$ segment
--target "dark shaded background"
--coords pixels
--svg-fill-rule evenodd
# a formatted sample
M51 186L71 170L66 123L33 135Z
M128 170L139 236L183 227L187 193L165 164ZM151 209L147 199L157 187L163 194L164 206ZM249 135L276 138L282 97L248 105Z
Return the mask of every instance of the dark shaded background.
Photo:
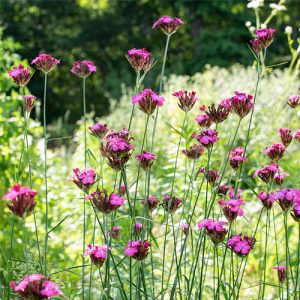
M160 30L152 30L151 25L162 15L178 16L187 22L172 38L168 62L167 73L190 74L201 71L206 64L228 67L234 63L251 64L252 57L246 45L250 37L244 22L249 20L254 23L254 14L252 9L247 9L247 0L185 1L181 0L165 1L154 0L132 1L110 0L0 0L0 15L1 25L5 27L5 36L11 36L22 45L20 53L24 58L32 59L40 53L48 53L62 60L58 70L50 74L48 117L51 123L69 111L70 115L66 121L72 129L75 120L82 116L81 90L81 81L69 72L72 61L80 59L90 59L96 63L99 71L88 79L88 97L91 110L95 110L98 116L108 113L110 98L119 98L121 82L133 86L135 75L124 55L129 48L147 47L157 59L161 57L165 41L165 37ZM270 25L278 29L277 41L272 47L272 54L268 55L271 64L290 60L284 29L287 24L294 28L299 27L300 0L286 0L287 11L275 18ZM42 96L41 74L36 72L29 86L32 93L40 97ZM161 58L145 83L154 88L161 65ZM265 9L268 14L270 9Z

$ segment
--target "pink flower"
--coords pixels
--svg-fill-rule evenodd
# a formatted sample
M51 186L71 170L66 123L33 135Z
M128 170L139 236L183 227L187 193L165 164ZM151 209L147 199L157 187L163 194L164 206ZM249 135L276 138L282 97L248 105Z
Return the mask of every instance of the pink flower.
M228 231L224 226L226 225L226 222L220 221L215 221L211 219L206 219L198 224L198 228L200 229L205 228L205 234L210 237L210 238L215 245L217 245L221 243L224 239L224 238Z
M242 118L246 117L253 107L254 107L253 96L252 96L248 94L236 91L235 92L235 97L234 95L231 99L231 108L233 112L237 114L240 118Z
M25 95L24 98L24 107L25 111L29 114L33 108L34 106L35 101L37 98L35 96L31 95Z
M200 168L198 171L198 173L202 173L205 174L206 178L208 182L211 186L215 186L216 182L219 177L219 173L215 170L213 169L209 169L207 172L205 168Z
M110 232L109 231L109 235L114 239L117 240L119 238L120 234L120 227L118 226L114 226Z
M264 29L258 29L255 31L257 38L263 45L266 49L273 41L274 35L276 31L275 29L271 28L266 28Z
M95 183L96 175L95 171L93 169L89 168L81 171L77 168L74 168L73 170L74 174L72 178L71 178L74 183L82 190L85 192L89 192L88 191L93 184Z
M213 122L207 114L201 114L199 115L195 118L195 119L200 127L206 127L206 128L210 127Z
M260 192L257 197L259 198L262 203L264 207L268 209L272 208L273 205L275 200L273 199L275 198L271 197L270 196L268 193L264 192ZM272 193L271 194L272 196Z
M135 105L137 104L140 110L147 114L149 117L154 112L157 106L162 106L164 103L165 99L161 96L160 96L155 93L150 89L145 89L145 90L138 94L132 97L132 104Z
M149 71L150 70L152 66L154 61L151 57L152 54L148 50L144 48L140 49L136 49L134 48L129 50L128 49L128 54L126 56L131 65L136 72L139 72L143 70L145 72Z
M156 158L156 155L150 152L144 151L140 154L136 155L136 160L139 161L140 161L141 167L146 171L151 167L153 163Z
M243 216L244 214L244 212L240 205L244 204L244 201L240 199L230 199L225 201L220 199L218 203L223 207L223 211L224 215L226 218L230 223L234 221L237 217L238 216Z
M43 285L43 287L40 292L41 295L45 297L49 298L62 295L62 294L58 285L55 283L51 281L45 281Z
M125 196L126 194L126 188L125 184L121 184L120 186L116 185L116 188L120 195L121 196Z
M45 73L49 73L51 71L55 68L57 64L60 64L60 60L58 60L51 56L47 54L40 54L39 56L32 60L31 64L35 64L36 68L41 71Z
M268 183L272 181L273 180L276 173L277 171L278 173L279 169L277 164L270 164L265 167L257 170L254 174L254 177L258 176L260 179L266 183Z
M86 252L85 250L84 256L90 256L90 258L93 264L99 267L101 267L106 259L108 254L108 250L110 250L106 245L104 246L99 246L97 245L93 246L90 244L88 244L87 247Z
M280 136L282 143L285 147L288 147L291 142L293 138L293 136L291 132L291 129L287 129L281 128L279 130Z
M273 270L277 270L278 274L278 279L281 284L284 283L284 282L286 278L286 266L280 265L282 266L277 266L273 267Z
M283 156L286 149L283 144L279 143L276 143L272 145L268 147L267 146L264 152L269 158L275 162L278 162Z
M178 105L180 108L181 109L186 112L190 111L198 100L199 100L196 96L196 92L192 91L193 92L189 92L181 90L180 91L174 92L172 95L178 98L179 102Z
M211 148L214 143L217 142L218 138L218 134L217 131L210 129L204 129L198 134L193 134L192 137L198 140L199 143L203 146L207 148Z
M162 201L162 205L165 210L172 213L176 211L182 204L182 200L178 198L173 196L172 197L169 195L167 195L163 197Z
M97 70L97 68L93 62L88 60L85 60L81 61L75 61L71 69L71 72L75 75L81 78L85 78L89 76L91 73L95 73Z
M13 67L13 68L9 73L9 75L13 80L16 84L22 87L26 86L31 78L30 69L29 67L24 67L24 66L20 64L18 67Z
M15 214L17 216L24 219L32 213L36 204L34 199L37 193L36 191L32 190L28 187L27 186L21 187L21 185L20 184L16 184L3 196L3 200L7 200L9 201L7 205L11 212Z
M140 223L135 223L135 225L134 226L136 231L138 235L142 232L142 227L144 226Z
M300 142L300 129L299 129L293 134L293 138L299 142Z
M255 238L246 236L242 237L241 233L233 236L227 241L227 246L225 247L230 248L239 256L247 256L249 253L252 248L253 250L254 245L256 241Z
M272 199L277 201L283 211L289 211L293 206L294 202L296 202L300 201L300 191L296 189L291 189L285 188L287 189L278 190L271 195Z
M218 194L225 195L223 196L227 195L228 191L229 191L233 188L231 186L227 185L223 185L225 184L221 185L220 185L218 190Z
M94 125L89 127L89 129L92 135L101 139L105 136L108 131L107 124L103 123L95 123Z
M181 224L180 227L182 229L184 234L187 235L188 234L189 224L185 223L183 224Z
M243 161L247 161L248 160L245 156L244 158L244 148L241 146L231 150L229 158L229 162L231 167L235 170L237 170L241 165Z
M207 116L215 123L218 124L226 120L227 119L230 112L230 107L225 106L221 104L219 104L216 108L215 104L213 104L207 107L209 108L206 111Z
M152 213L156 208L158 204L158 201L156 197L152 195L149 195L148 199L147 200L143 200L142 203L143 204L146 206L148 206L149 211Z
M300 102L300 96L298 95L293 95L289 96L287 103L291 108L297 108L295 107L299 106Z
M124 199L120 196L116 194L113 193L108 196L108 194L106 190L105 189L101 190L97 189L97 190L86 197L86 199L90 200L95 208L96 209L103 213L108 214L113 211L115 211L124 204Z
M256 52L258 55L261 52L264 47L264 45L260 39L259 38L255 38L251 40L250 41L251 46L255 53Z
M276 174L275 173L274 179L276 184L279 185L283 185L284 182L284 178L288 176L288 174L284 172L280 172Z
M291 215L295 221L299 222L300 224L300 199L298 198L299 199L295 199L293 202L293 213L291 213Z
M158 27L166 34L169 35L171 35L175 33L179 27L181 27L184 23L181 19L174 17L176 18L173 18L168 16L164 16L160 18L153 24L152 29L154 29Z
M146 240L142 241L139 240L135 241L129 241L126 248L125 247L124 252L127 256L132 257L137 260L143 260L147 257L150 245L150 243Z
M195 160L201 157L204 152L204 147L201 145L194 144L194 145L189 148L189 149L181 151L189 158Z

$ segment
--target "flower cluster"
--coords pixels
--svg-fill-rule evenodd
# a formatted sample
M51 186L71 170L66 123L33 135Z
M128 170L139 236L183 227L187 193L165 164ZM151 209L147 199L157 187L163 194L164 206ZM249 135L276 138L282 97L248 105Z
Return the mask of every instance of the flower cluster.
M9 75L13 80L16 84L22 87L26 86L31 78L31 74L30 69L29 67L24 67L24 66L20 64L18 67L13 67L13 68L9 73Z
M150 152L144 151L140 154L136 155L136 160L139 161L140 161L141 167L146 171L151 167L153 163L156 158L156 155Z
M198 115L195 119L200 127L202 127L209 128L212 124L213 122L210 117L206 114L202 114Z
M229 158L229 162L231 167L235 170L236 170L240 167L243 162L249 160L245 157L244 156L244 148L241 146L231 150Z
M218 202L222 207L222 208L224 215L226 218L230 223L234 221L237 217L238 216L243 216L244 214L244 210L239 206L245 203L244 202L244 201L240 199L235 199L231 198L231 199L224 201L226 200L219 200L219 202Z
M147 200L143 200L142 203L143 204L146 206L148 206L149 211L152 212L155 210L158 204L158 201L156 197L152 195L149 195L149 196Z
M281 138L282 144L286 147L290 146L289 145L292 141L293 137L291 129L280 128L279 130L280 136L280 140Z
M272 193L270 196L268 193L264 192L260 192L257 197L258 197L258 198L261 202L265 208L269 209L272 208L273 205L275 200L274 199L272 196Z
M297 199L294 199L293 208L293 213L291 213L291 215L295 221L300 222L300 200L299 198L295 198Z
M137 72L143 71L146 72L150 70L153 64L154 60L152 59L151 58L152 53L145 49L146 48L138 49L133 48L133 49L128 50L128 54L126 56L133 69Z
M92 135L101 139L105 136L108 131L107 124L103 123L95 123L95 124L89 127L89 129Z
M154 29L158 27L167 35L171 35L175 33L179 27L181 27L184 23L181 19L174 17L174 18L167 16L163 16L160 18L153 24L152 29Z
M256 241L254 237L249 237L245 235L244 237L240 234L238 234L233 236L227 241L227 245L226 246L232 250L239 256L247 256L249 253L251 249L253 249L254 246Z
M132 257L137 260L143 260L147 257L150 245L150 244L147 240L141 241L142 240L137 240L135 241L129 241L126 248L125 248L124 252L127 256Z
M194 160L200 158L201 156L204 152L204 147L202 145L198 144L199 145L195 144L188 149L182 151L189 159L193 159Z
M295 108L300 105L300 95L292 95L290 96L289 97L287 103L291 108Z
M174 92L172 95L178 98L179 102L178 104L179 108L186 112L190 111L194 106L196 102L196 101L200 100L196 97L196 92L192 91L193 92L189 92L181 90L180 91Z
M264 152L270 159L277 163L283 156L286 150L285 146L283 144L279 143L276 143L266 148Z
M260 53L262 49L267 48L273 41L274 35L276 31L275 29L271 28L266 28L264 29L258 29L255 31L256 35L256 37L252 40L251 41L252 48L256 53Z
M58 64L60 64L60 60L58 60L48 54L40 54L39 56L34 59L33 59L31 63L35 65L37 69L43 72L44 73L48 73L53 70L56 66Z
M211 219L206 219L198 224L198 228L200 229L205 228L205 234L210 237L210 238L215 245L217 245L221 243L226 235L228 231L224 226L226 225L226 222L222 221L215 221Z
M278 190L274 192L271 196L274 201L276 200L280 206L282 210L283 211L287 211L293 208L294 203L298 203L296 202L300 201L300 191L296 189L291 189L285 188L287 189Z
M217 124L222 122L226 120L227 119L230 112L230 107L226 106L221 103L216 108L215 104L213 104L207 107L206 113L209 118L213 122Z
M85 60L81 61L75 61L71 69L71 73L81 78L86 78L91 74L96 72L97 70L97 68L93 62L88 60Z
M201 168L200 168L198 172L204 174L206 179L208 182L212 187L215 186L216 182L219 177L219 173L216 170L212 169L207 170L203 167Z
M270 164L265 167L257 170L256 170L254 174L254 177L258 177L263 181L266 183L270 183L274 178L275 174L279 171L279 168L277 164Z
M169 195L167 195L163 197L162 201L162 205L165 210L172 213L176 211L181 205L182 204L182 200L178 198L173 196L172 197Z
M242 118L246 117L253 107L254 107L253 96L250 95L242 92L235 91L235 95L230 99L231 109L234 113L235 113L241 118Z
M74 168L73 171L74 174L71 179L80 189L87 193L93 184L95 183L96 175L95 171L91 168L86 169L81 171L77 168Z
M91 261L94 265L98 267L98 268L102 266L107 257L109 248L106 245L102 246L98 246L98 245L93 246L90 244L88 244L87 247L86 251L84 252L84 256L90 256Z
M210 129L204 129L198 134L193 134L192 137L196 139L201 145L207 148L211 148L213 144L217 142L218 138L218 134L217 131Z

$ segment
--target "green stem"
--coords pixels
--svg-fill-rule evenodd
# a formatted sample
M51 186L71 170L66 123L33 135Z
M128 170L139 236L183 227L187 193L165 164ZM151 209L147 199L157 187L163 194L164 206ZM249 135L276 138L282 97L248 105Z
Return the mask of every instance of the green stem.
M26 272L29 276L29 264L28 260L27 243L26 226L25 222L25 218L24 217L22 221L23 225L23 238L24 246L24 250L26 265Z
M296 269L297 267L296 272L296 282L294 291L295 297L294 299L296 300L298 299L297 297L297 293L299 293L298 289L297 291L298 285L299 280L300 282L299 273L300 257L300 221L298 224L298 239L297 254Z
M289 259L288 242L288 235L287 218L287 214L285 211L284 216L284 221L285 235L285 239L286 263L286 277L287 295L287 300L291 299L290 298L289 285L289 278L290 264Z

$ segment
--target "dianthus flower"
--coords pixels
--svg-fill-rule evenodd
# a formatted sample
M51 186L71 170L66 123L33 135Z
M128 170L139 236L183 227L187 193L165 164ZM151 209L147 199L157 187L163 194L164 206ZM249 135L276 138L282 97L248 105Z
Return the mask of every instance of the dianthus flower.
M219 173L215 170L213 169L209 169L207 172L206 169L202 167L203 168L200 168L198 172L201 173L205 174L205 176L208 182L211 186L215 186L216 182L219 177Z
M223 196L227 195L228 191L229 191L233 188L231 186L227 185L223 185L225 184L221 185L220 185L218 189L218 194L225 195Z
M295 199L293 202L293 213L291 213L291 215L295 221L299 222L300 224L300 199L298 198L299 199Z
M48 54L41 54L32 60L31 64L34 64L38 70L42 71L44 73L48 73L53 70L56 66L58 64L60 64L60 60L58 60Z
M133 49L128 50L128 54L126 56L133 69L137 72L143 71L146 72L152 67L154 60L152 59L151 58L152 53L145 49L146 48L138 49L133 48Z
M105 136L108 131L107 124L103 123L95 123L95 124L89 127L89 129L92 135L101 139Z
M278 165L276 164L270 164L265 167L257 170L254 174L254 177L258 176L260 179L266 183L267 183L271 182L274 178L275 174L279 171Z
M150 243L146 240L145 240L142 242L141 240L138 240L134 241L129 241L126 248L125 248L124 252L127 256L132 257L137 260L143 260L147 257L150 245Z
M264 152L269 158L275 162L278 162L283 156L286 149L283 144L279 143L276 143L266 148Z
M278 275L278 279L281 284L284 283L284 282L286 278L286 266L280 265L281 266L277 266L273 267L273 270L277 270Z
M226 235L228 231L224 226L225 226L226 222L222 221L215 221L211 219L206 219L198 224L198 228L200 229L205 228L205 234L210 237L210 238L215 245L217 245L221 243Z
M243 162L249 160L245 157L244 156L244 148L241 146L231 150L229 158L229 162L231 167L235 170L236 170L240 167Z
M9 75L13 80L16 84L22 87L26 86L31 78L30 69L29 67L24 67L24 66L20 64L18 67L13 67L13 68L9 73Z
M209 105L206 111L207 116L215 123L217 124L222 122L226 120L228 117L230 110L228 107L221 104L219 104L216 108L215 104Z
M85 250L84 256L90 256L91 261L95 266L100 267L101 267L106 259L108 254L108 250L110 250L106 245L102 246L95 245L93 246L90 244L88 244L87 247L86 252Z
M33 109L36 98L35 96L31 95L25 95L24 98L24 108L27 113L30 114L31 110Z
M263 29L258 29L255 31L257 39L259 39L262 44L263 44L264 48L267 48L273 41L274 35L276 31L275 29L271 28L267 28Z
M287 103L291 108L295 108L300 105L300 95L292 95L290 96L289 97Z
M71 69L71 73L81 78L85 78L89 76L91 73L95 73L97 70L97 68L93 62L88 60L84 60L82 61L75 61Z
M118 226L114 226L110 232L109 230L109 234L113 239L117 240L119 238L120 234L120 227Z
M27 186L21 187L21 185L20 184L16 184L3 196L3 200L8 200L7 206L11 212L15 214L17 216L24 219L32 213L36 204L34 199L37 193L36 191L32 190L28 187Z
M172 95L178 98L179 102L178 105L180 109L186 112L190 111L198 100L199 100L196 96L196 92L192 91L193 92L189 92L181 90L180 91L174 92Z
M91 186L95 183L96 175L95 171L91 168L86 169L81 171L77 168L74 168L73 171L74 174L71 179L79 188L85 192L88 192Z
M251 40L250 41L251 47L254 51L255 52L258 54L261 52L264 47L264 45L260 39L259 38L255 38Z
M284 172L279 171L279 173L276 173L274 177L275 183L278 185L283 185L284 183L284 178L288 176L288 174Z
M279 130L280 136L282 143L285 147L288 147L291 142L292 142L293 136L291 130L291 129L280 128Z
M300 142L300 129L299 129L293 134L293 138L299 142Z
M207 148L213 147L211 146L218 141L218 135L217 131L210 129L204 129L198 134L193 134L192 137L198 140L199 143L203 146Z
M163 197L162 201L162 205L165 210L172 213L176 211L181 205L182 204L182 200L176 197L172 197L169 195L167 195Z
M224 215L226 218L230 223L234 221L237 217L238 216L243 216L244 214L244 212L240 205L244 204L244 201L240 199L230 199L225 201L220 199L218 203L222 206Z
M185 235L189 234L188 233L189 228L189 224L188 223L184 223L180 225L180 227Z
M245 235L244 237L240 234L239 234L232 236L227 242L227 243L226 247L231 249L235 253L239 256L247 256L249 253L251 249L253 249L254 246L256 241L254 237L249 237Z
M145 89L145 90L138 94L132 97L132 104L135 105L137 104L140 110L147 114L149 117L154 112L157 106L161 106L163 105L165 100L164 97L158 95L150 89Z
M158 204L158 201L156 197L152 195L149 195L149 196L147 200L143 200L142 203L143 204L146 206L148 206L149 211L152 212L155 210Z
M257 197L258 197L258 198L261 202L265 208L269 209L272 208L273 205L275 200L274 199L271 195L271 198L270 195L268 193L264 192L260 192ZM272 193L271 194L272 196Z
M134 226L137 233L139 235L142 231L143 226L142 223L135 223Z
M167 35L170 35L175 33L179 27L180 27L185 23L180 19L175 17L173 18L169 16L164 16L160 18L153 24L152 29L154 29L158 27Z
M193 144L189 149L181 151L190 159L194 159L193 160L200 158L201 156L204 152L204 147L201 145Z
M253 107L254 107L253 96L252 96L248 94L236 91L235 90L235 94L231 99L231 108L233 112L237 114L240 118L242 118L246 117Z
M153 163L156 158L156 155L150 152L144 151L140 154L136 155L136 160L139 161L140 161L141 167L146 171L151 167Z
M273 193L271 197L275 200L277 201L281 208L284 212L290 210L292 207L293 209L294 202L296 202L300 201L300 191L297 189L291 189L285 188L287 189L278 190Z
M202 127L209 128L212 124L213 122L210 117L206 114L202 114L198 115L195 119L200 127Z

